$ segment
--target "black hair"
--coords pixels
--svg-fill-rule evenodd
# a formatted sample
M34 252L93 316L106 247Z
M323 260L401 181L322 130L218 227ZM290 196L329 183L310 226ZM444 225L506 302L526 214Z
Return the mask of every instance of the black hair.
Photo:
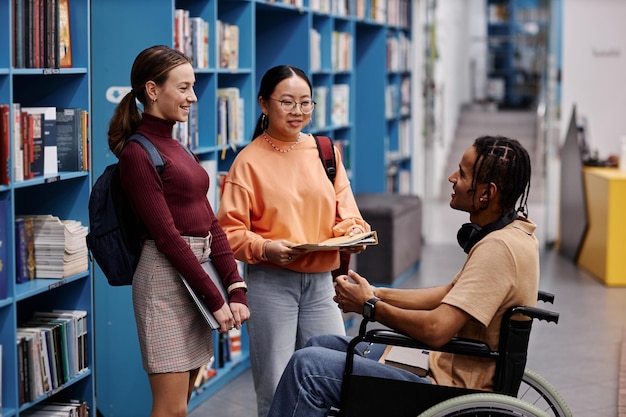
M528 213L528 197L530 189L531 166L529 154L519 141L502 136L483 136L476 139L473 145L476 151L477 157L473 169L473 189L477 183L493 183L497 186L501 196L502 214L514 210L527 217ZM519 200L519 207L515 207Z
M262 77L257 98L260 97L269 102L270 97L273 93L277 85L282 81L293 76L297 76L306 81L312 93L312 86L311 82L304 71L296 67L288 65L278 65L267 70L263 77ZM252 138L253 139L259 136L267 127L268 123L267 115L261 114L258 119Z

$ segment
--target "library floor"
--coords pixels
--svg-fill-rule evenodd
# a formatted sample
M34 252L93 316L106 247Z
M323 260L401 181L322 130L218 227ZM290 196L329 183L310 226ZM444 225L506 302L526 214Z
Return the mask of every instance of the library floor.
M560 320L557 325L538 322L534 325L529 352L528 367L538 372L556 387L577 417L618 417L618 393L620 353L624 329L626 325L626 288L608 288L552 249L543 249L541 255L541 289L555 293L555 304L544 306L560 313ZM452 241L446 241L442 234L433 243L425 242L422 259L419 271L402 283L402 287L432 286L446 283L459 268L463 259L463 251ZM230 384L190 413L189 417L256 417L255 396L250 372L246 371ZM437 222L438 235L446 229L450 216L458 220L458 215L443 203L437 203L437 207L430 208L433 212L442 214ZM541 215L540 207L530 206L530 215Z

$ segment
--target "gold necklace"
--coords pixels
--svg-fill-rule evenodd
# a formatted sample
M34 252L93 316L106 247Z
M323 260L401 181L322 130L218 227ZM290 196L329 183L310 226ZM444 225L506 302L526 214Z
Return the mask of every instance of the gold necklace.
M277 151L281 152L282 153L287 153L294 149L294 147L299 143L301 134L299 131L297 139L290 147L285 150L278 147L271 141L270 141L266 135L266 131L264 131L263 134L264 139Z

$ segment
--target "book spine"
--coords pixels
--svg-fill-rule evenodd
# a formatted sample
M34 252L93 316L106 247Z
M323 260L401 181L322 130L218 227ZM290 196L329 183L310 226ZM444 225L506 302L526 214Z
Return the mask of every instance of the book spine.
M16 251L16 283L21 283L29 281L28 260L28 256L26 232L24 219L15 219Z
M0 184L5 185L10 184L10 113L8 104L2 104L0 107L0 142Z

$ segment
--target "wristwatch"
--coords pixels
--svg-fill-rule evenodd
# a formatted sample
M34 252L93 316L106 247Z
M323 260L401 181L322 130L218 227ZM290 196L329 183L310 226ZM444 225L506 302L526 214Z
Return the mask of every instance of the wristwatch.
M363 310L363 317L371 321L375 321L375 303L381 300L377 297L372 297L372 298L368 300L364 303Z

